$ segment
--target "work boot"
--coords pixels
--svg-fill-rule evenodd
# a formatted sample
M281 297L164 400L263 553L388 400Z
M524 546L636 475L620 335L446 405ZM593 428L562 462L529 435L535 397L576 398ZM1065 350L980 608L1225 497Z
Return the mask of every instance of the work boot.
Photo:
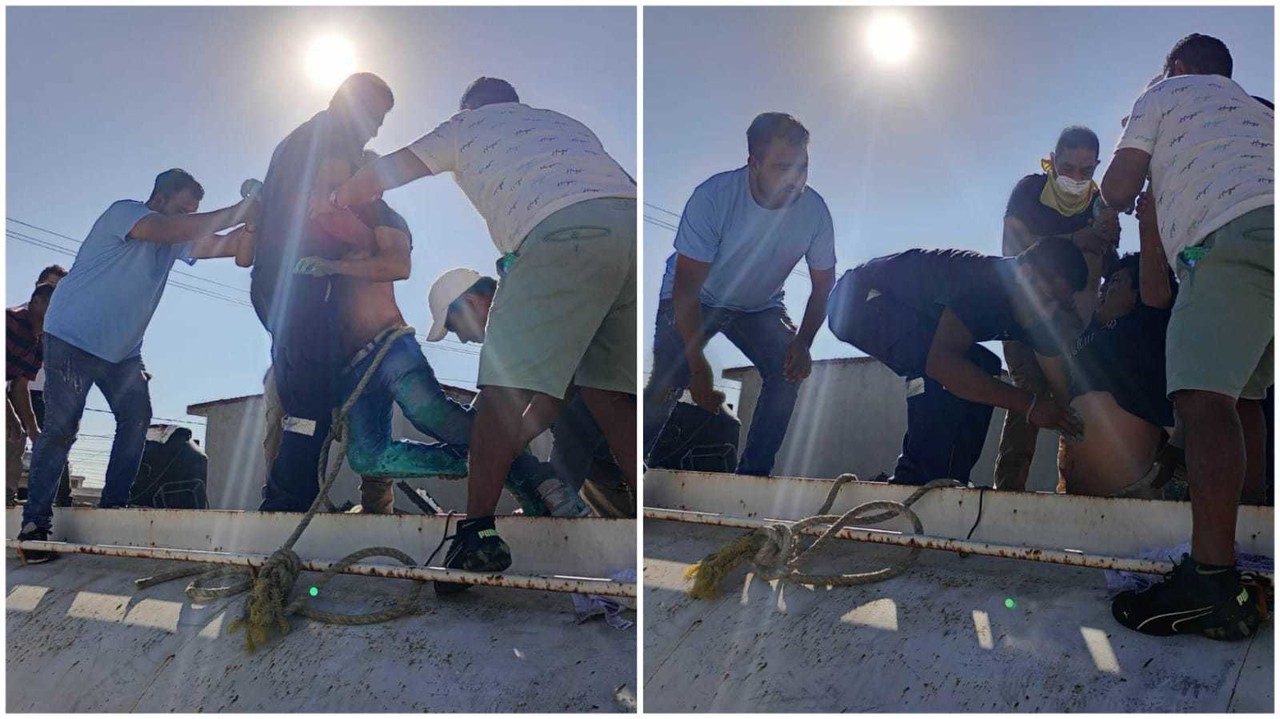
M59 558L59 553L40 550L19 550L19 557L27 564L36 564L45 563ZM48 541L49 535L49 530L37 527L34 523L27 523L17 537L17 541Z
M1263 617L1259 605L1261 587L1254 582L1247 586L1241 583L1241 574L1236 568L1216 567L1201 564L1184 554L1183 559L1165 576L1165 580L1143 591L1124 591L1115 598L1112 605L1113 616L1121 624L1136 631L1155 636L1169 636L1181 633L1202 634L1214 640L1237 641L1253 636Z
M509 568L512 562L509 546L499 537L494 524L494 518L490 516L464 520L458 523L457 531L447 552L444 567L474 572L501 572ZM437 595L456 594L471 587L467 584L437 581L434 584Z

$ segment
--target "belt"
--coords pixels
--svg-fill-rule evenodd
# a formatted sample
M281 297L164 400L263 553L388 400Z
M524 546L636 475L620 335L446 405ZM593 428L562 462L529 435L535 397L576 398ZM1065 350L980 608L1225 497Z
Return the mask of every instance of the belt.
M387 327L366 344L354 353L348 362L345 371L349 371L353 369L357 366L365 359L375 352L385 338L397 330L398 326Z

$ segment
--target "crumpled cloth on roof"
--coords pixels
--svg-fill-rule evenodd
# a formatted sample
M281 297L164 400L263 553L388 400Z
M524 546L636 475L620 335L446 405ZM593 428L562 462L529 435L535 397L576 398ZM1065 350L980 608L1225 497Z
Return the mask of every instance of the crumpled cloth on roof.
M634 622L623 617L622 613L630 607L615 598L595 595L572 594L576 623L581 624L594 617L603 615L609 626L619 630L625 630L634 626ZM616 582L636 583L636 572L634 567L614 572L609 578Z
M1163 579L1158 575L1110 570L1105 570L1107 589L1114 594L1128 590L1143 591ZM1275 561L1271 557L1241 552L1238 544L1236 548L1237 566L1239 570L1272 573ZM1181 561L1182 556L1191 552L1191 544L1187 542L1168 549L1146 551L1141 554L1140 558L1156 561Z

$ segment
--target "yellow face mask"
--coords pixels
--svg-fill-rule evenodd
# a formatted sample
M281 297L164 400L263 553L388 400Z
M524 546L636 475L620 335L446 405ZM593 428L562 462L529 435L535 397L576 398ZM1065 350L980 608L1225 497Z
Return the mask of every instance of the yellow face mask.
M1057 180L1057 174L1050 159L1041 159L1041 169L1049 175L1040 197L1041 203L1068 217L1079 214L1088 208L1095 192L1099 189L1091 179L1088 184L1087 191L1077 194L1069 193L1060 186Z

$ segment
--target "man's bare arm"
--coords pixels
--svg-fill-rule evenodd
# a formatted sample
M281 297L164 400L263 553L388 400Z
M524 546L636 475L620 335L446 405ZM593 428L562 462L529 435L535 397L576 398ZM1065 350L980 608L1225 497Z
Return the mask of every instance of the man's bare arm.
M366 257L331 260L313 257L301 259L296 270L301 273L323 276L337 274L376 283L394 282L409 278L411 271L411 251L409 236L397 228L381 226L374 229L375 247L374 253Z
M797 334L797 340L803 342L806 347L811 346L817 332L825 321L829 296L834 286L836 279L835 267L824 270L816 270L810 269L810 276L812 288L806 307L802 322Z
M252 218L256 202L250 198L231 206L210 212L173 215L165 215L154 213L139 220L128 233L128 237L139 240L164 244L178 244L200 238L206 238L222 230L234 227Z
M1168 263L1159 231L1154 199L1148 190L1139 196L1137 204L1137 212L1139 223L1140 250L1139 271L1139 294L1143 304L1153 308L1166 309L1173 305L1173 294Z
M724 394L715 390L711 367L703 351L706 341L703 331L703 318L701 309L700 292L711 270L711 264L698 261L677 253L673 286L672 300L677 330L683 340L686 358L690 371L690 391L696 404L707 411L717 413L724 400Z
M1146 152L1133 148L1123 148L1116 151L1101 184L1100 188L1104 202L1110 207L1126 212L1130 211L1147 178L1151 156Z
M372 201L386 191L397 188L415 180L433 173L412 150L406 147L366 165L336 190L333 203L340 208L364 204Z
M40 428L35 415L31 400L29 388L29 381L24 377L18 377L13 382L10 389L10 397L18 418L26 435L34 441L39 435Z
M193 259L206 259L230 257L236 257L239 265L241 256L245 253L244 246L247 245L252 248L255 244L254 239L255 227L246 224L225 235L212 235L193 241L188 255ZM252 249L248 249L247 253L250 260L253 255Z

